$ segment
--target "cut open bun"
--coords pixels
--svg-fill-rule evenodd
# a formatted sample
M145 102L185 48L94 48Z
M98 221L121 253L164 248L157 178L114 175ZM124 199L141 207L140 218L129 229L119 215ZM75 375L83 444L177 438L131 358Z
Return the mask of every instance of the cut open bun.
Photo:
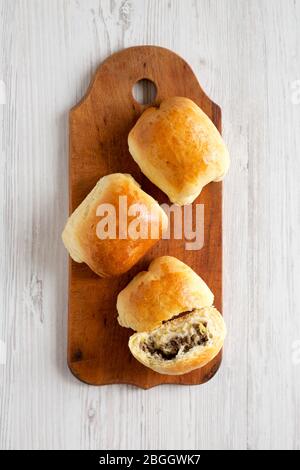
M197 368L205 366L209 362L218 354L222 347L226 333L226 329L224 321L220 313L213 307L206 307L201 309L196 309L182 316L166 322L159 327L151 331L147 332L136 333L130 337L129 343L129 347L134 357L140 362L158 373L170 375L178 375L187 373Z
M119 315L118 320L120 325L138 331L129 338L129 347L134 357L144 365L161 374L178 375L187 373L197 368L203 367L217 355L222 347L226 333L224 321L221 315L213 306L214 296L204 281L187 265L174 257L165 256L154 259L146 271L139 273L118 296L117 307Z

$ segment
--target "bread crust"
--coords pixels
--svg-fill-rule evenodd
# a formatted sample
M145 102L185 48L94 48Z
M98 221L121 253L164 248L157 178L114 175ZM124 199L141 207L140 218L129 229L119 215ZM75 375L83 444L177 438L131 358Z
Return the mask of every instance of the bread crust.
M96 273L102 277L117 276L129 270L162 236L163 231L167 228L168 222L167 216L154 199L142 190L132 176L125 174L117 173L102 177L93 189L72 214L69 218L62 234L63 241L73 260L77 262L84 262ZM127 196L127 203L128 207L133 204L142 204L141 211L139 215L148 227L149 237L144 239L134 239L129 236L125 239L119 238L119 196ZM96 214L99 204L110 204L114 206L116 211L116 239L100 239L97 234L97 224L101 218ZM157 229L157 235L152 238L150 232L150 222L152 228ZM128 226L135 217L129 215L127 219Z
M190 314L188 319L176 319L163 325L159 330L170 328L170 323L172 323L174 329L174 323L194 322L200 319L207 324L207 328L209 339L206 345L197 346L186 352L181 352L174 359L166 360L156 355L152 355L143 349L143 343L156 331L136 333L129 338L129 347L134 357L145 366L161 374L172 375L179 375L187 373L193 370L204 366L210 362L219 352L223 345L226 334L226 329L224 321L220 313L213 307L205 307Z
M174 257L170 256L163 256L155 259L150 265L147 271L140 272L119 294L117 300L118 320L120 325L134 330L139 332L152 330L171 318L178 315L183 312L190 311L194 309L212 305L214 300L213 294L206 284L191 268L181 261Z
M156 185L167 194L171 202L181 205L192 203L200 193L204 186L213 181L220 181L226 173L229 167L229 154L220 134L210 119L192 100L182 97L172 97L162 102L159 108L150 107L143 113L129 134L128 139L130 153L145 175Z

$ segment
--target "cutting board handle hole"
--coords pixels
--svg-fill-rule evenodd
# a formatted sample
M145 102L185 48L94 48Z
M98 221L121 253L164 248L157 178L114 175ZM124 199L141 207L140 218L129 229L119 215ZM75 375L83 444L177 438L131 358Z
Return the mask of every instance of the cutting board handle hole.
M132 93L134 98L139 104L144 105L149 105L154 104L157 93L157 88L154 82L148 79L141 79L134 84L132 89Z

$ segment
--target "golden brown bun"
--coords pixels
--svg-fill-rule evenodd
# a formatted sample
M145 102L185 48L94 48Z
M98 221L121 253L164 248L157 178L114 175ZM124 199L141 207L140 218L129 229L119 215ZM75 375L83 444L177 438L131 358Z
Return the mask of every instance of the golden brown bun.
M147 271L141 272L119 293L117 301L118 319L121 326L128 327L140 332L151 330L159 326L165 321L183 312L190 311L194 309L212 305L214 298L213 294L203 280L188 266L176 258L169 256L163 256L155 259L150 265Z
M167 322L157 329L149 332L136 333L129 338L129 347L134 357L140 362L158 373L170 375L178 375L187 373L197 368L203 367L215 357L221 349L226 335L226 328L222 317L218 311L213 307L206 307L195 311L183 317ZM198 334L201 330L201 336Z
M172 97L162 102L159 108L149 107L141 116L129 134L128 141L130 153L145 175L166 194L172 202L181 205L192 203L200 193L203 187L212 181L220 181L228 170L229 164L229 154L220 134L208 116L190 99L181 97Z
M117 276L129 270L161 237L163 231L167 228L168 220L167 216L156 201L141 189L137 182L129 175L117 173L106 176L100 179L94 188L69 218L62 235L63 241L73 260L79 262L84 262L95 272L100 276L104 277ZM155 238L135 239L130 237L123 239L119 238L119 196L127 196L127 207L135 203L142 204L140 218L147 223L150 232L150 222ZM96 214L98 206L105 203L113 205L116 210L117 222L116 239L100 239L97 235L96 229L101 217ZM135 217L129 216L127 220L128 227Z

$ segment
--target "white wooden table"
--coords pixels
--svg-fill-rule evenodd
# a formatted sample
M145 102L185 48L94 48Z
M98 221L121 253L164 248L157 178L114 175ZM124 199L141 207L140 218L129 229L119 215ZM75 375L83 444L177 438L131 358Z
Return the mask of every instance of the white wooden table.
M3 362L6 347L6 364L0 365L0 447L6 449L215 449L243 449L300 448L300 58L300 0L0 0L0 90L6 86L6 104L0 105L1 203L1 271L0 336ZM190 387L164 386L145 391L128 386L90 387L79 382L68 371L66 360L67 288L67 257L60 236L68 211L67 183L68 151L67 118L69 109L83 95L96 68L105 57L121 48L141 44L156 44L175 50L191 64L205 90L223 109L224 135L231 152L232 166L224 185L224 313L229 331L222 368L212 381L202 386Z

